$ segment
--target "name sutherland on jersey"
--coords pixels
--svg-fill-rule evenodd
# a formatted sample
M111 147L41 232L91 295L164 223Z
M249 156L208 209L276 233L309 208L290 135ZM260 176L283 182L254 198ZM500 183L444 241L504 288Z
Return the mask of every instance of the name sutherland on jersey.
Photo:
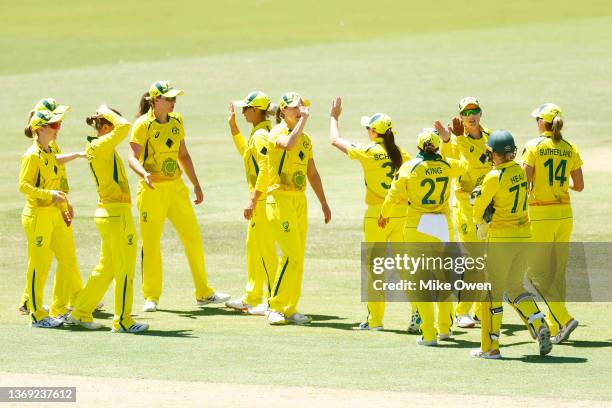
M542 156L556 156L572 158L572 151L570 150L564 150L556 148L540 148L539 151L539 155Z

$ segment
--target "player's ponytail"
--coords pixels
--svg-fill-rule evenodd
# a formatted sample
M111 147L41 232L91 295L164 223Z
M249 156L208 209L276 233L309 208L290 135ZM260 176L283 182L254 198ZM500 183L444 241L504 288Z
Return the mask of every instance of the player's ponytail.
M388 129L385 134L381 135L384 141L385 149L395 168L395 169L399 169L403 162L401 153L398 147L395 143L394 136L392 129Z
M550 129L553 133L553 141L558 142L562 137L561 131L563 126L563 121L561 117L560 116L555 116L551 125L551 129Z
M29 138L33 138L34 134L34 133L29 125L24 129L24 132L25 136ZM31 119L35 112L33 110L29 112L28 117L28 125L30 120Z
M277 124L281 123L281 122L284 118L284 116L282 112L282 109L278 108L275 113L276 121Z
M138 109L137 117L141 116L145 114L151 109L152 105L148 91L141 96L141 98L139 104L139 111Z

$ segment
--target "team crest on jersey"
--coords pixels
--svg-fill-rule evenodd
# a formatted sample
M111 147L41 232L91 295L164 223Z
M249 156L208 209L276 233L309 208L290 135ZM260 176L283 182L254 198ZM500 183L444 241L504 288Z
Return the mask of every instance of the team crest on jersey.
M38 247L42 247L43 243L43 236L37 236L35 239L36 244Z
M160 135L160 131L156 131L154 134L154 138L157 139Z
M133 234L129 234L127 237L127 240L129 246L133 245Z
M461 229L463 234L466 234L467 232L467 224L465 223L461 225Z
M285 222L281 222L283 223L281 224L284 231L285 232L290 232L289 225L288 221L283 221Z
M177 127L173 127L172 129L172 133L175 135L177 135L179 133L179 129Z
M61 190L64 191L68 191L69 187L68 183L66 178L62 177L60 182Z
M148 219L148 213L146 212L142 212L142 216L143 222L145 222L146 223Z
M305 174L301 171L297 171L293 176L293 183L295 187L300 189L304 186L306 182L306 178Z
M307 140L303 140L303 146L305 149L309 149L311 146L311 145Z
M470 148L470 152L473 152L475 148L473 147L475 146L471 146Z
M178 167L178 163L174 160L170 158L168 158L163 162L162 167L162 171L164 175L169 177L173 176L176 171Z

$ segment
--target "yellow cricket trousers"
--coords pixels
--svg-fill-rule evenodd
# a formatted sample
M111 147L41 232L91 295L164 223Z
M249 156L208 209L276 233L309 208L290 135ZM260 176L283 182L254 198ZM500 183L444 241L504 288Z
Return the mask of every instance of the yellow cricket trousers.
M483 300L481 308L481 348L483 352L499 349L499 340L503 314L503 304L502 299L506 299L519 315L527 327L532 337L535 338L540 326L544 323L544 315L539 309L534 299L524 288L523 283L530 257L530 252L527 244L531 239L531 231L529 226L522 227L492 228L488 231L487 244L485 282L492 284L492 290L483 292Z
M46 317L50 314L55 317L66 313L72 289L82 285L79 273L72 231L64 222L58 207L51 206L47 207L25 207L22 213L22 222L28 245L28 266L26 282L27 294L27 307L30 311L32 321L36 322ZM55 279L53 302L49 313L43 308L44 290L53 255L55 255L62 267L57 269ZM78 280L74 275L78 274Z
M199 227L189 195L189 191L181 178L170 181L154 183L154 189L149 188L141 179L139 183L137 197L142 245L142 290L144 299L158 302L162 291L162 259L160 246L164 223L167 217L176 230L183 244L190 268L195 288L195 296L197 300L201 300L213 294L214 290L208 286L205 265L203 245Z
M456 201L454 209L455 223L458 230L458 242L479 242L476 232L476 228L473 219L473 208L469 201L469 195L462 193L458 193L456 196ZM479 302L465 301L461 301L461 292L459 292L459 301L455 309L456 316L469 315L473 304L475 303L474 311L474 315L479 316L480 314L480 306ZM464 276L464 280L467 282L471 282L480 281L477 276L472 279L468 276Z
M247 276L246 294L243 302L253 306L262 303L265 290L266 300L271 294L277 268L277 258L272 230L266 214L266 198L258 201L252 218L249 222L247 227L246 248Z
M297 312L297 306L301 293L304 257L305 253L308 220L306 195L302 192L274 192L267 197L266 212L275 240L279 247L281 253L269 303L270 309L281 313L288 317Z
M412 303L417 309L422 319L421 330L424 341L431 341L436 339L436 333L449 335L453 320L453 305L451 301L424 301L420 295L418 301ZM404 241L410 243L441 243L439 239L430 235L417 231L417 227L419 223L421 214L412 212L409 212L404 231ZM448 234L451 241L453 240L454 232L450 216L446 215L448 227ZM417 271L416 276L420 278L424 277L423 271ZM437 326L435 317L434 304L437 306ZM444 295L439 296L444 298Z
M565 293L565 275L569 248L561 243L569 243L573 227L573 218L571 205L551 205L549 206L530 206L529 210L532 229L532 240L536 243L560 243L556 245L538 245L538 258L543 259L555 259L555 267L551 270L551 264L547 265L543 268L534 267L529 270L529 277L536 289L542 284L548 286L555 281L559 293L554 294L556 299L564 299ZM545 301L550 311L546 318L552 336L556 335L561 326L565 326L573 318L569 313L563 301ZM546 300L546 293L540 293Z
M57 262L57 270L54 275L53 294L53 302L49 313L54 317L64 313L66 309L74 306L78 295L83 288L83 284L78 265L76 261L74 238L72 228L64 225L67 230L62 233L63 237L61 241L64 247L54 252ZM19 304L28 308L29 290L26 285ZM27 271L31 269L31 265L28 265ZM58 276L63 278L58 280Z
M364 242L403 242L404 227L406 219L406 206L397 206L384 229L378 226L378 219L382 205L369 205L365 213L363 221ZM383 320L385 309L385 301L367 301L367 308L368 314L367 321L370 327L374 327L383 326ZM372 287L371 281L367 287ZM368 276L371 277L374 275L369 273Z
M131 212L131 203L117 203L115 204L107 204L95 211L95 222L101 237L101 249L98 263L78 297L74 309L71 314L75 319L86 322L93 321L93 313L96 307L108 289L110 284L114 279L114 312L113 327L117 329L122 328L126 330L135 322L132 317L133 291L133 282L137 248L137 238Z

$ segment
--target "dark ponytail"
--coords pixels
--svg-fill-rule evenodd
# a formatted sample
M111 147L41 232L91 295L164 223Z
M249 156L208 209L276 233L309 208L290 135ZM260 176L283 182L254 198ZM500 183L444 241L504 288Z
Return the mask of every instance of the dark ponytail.
M28 126L24 129L24 133L26 137L31 138L33 138L34 134L34 133L29 125L29 122L35 112L34 111L30 111L28 117Z
M395 168L397 171L401 166L403 162L401 153L398 147L395 143L394 136L392 129L388 129L386 133L381 136L384 141L385 149Z
M137 117L141 116L145 114L149 111L152 106L149 95L149 92L145 92L141 97L139 104L139 109L137 115Z
M284 118L283 114L282 113L280 106L279 108L277 108L275 113L276 121L277 124L281 123L281 122Z

